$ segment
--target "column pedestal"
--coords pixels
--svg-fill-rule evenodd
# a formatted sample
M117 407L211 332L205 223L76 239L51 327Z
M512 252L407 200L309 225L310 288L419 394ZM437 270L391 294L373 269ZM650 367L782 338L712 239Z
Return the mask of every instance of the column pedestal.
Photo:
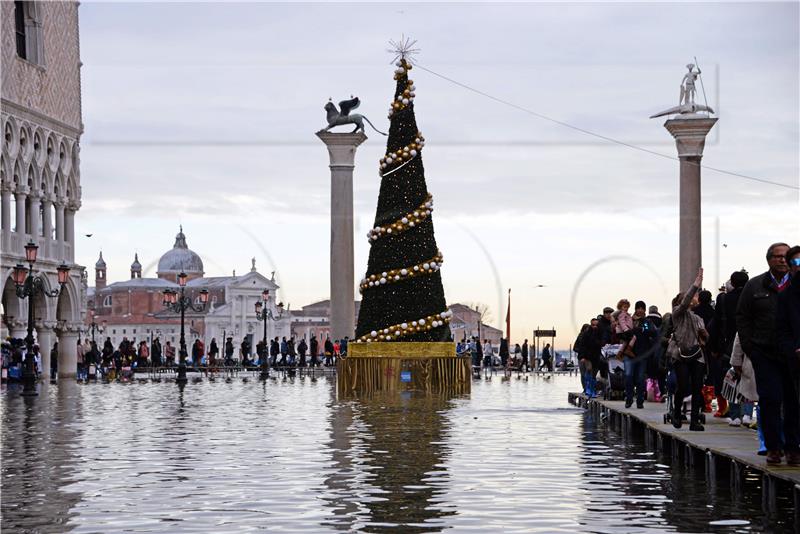
M353 133L334 133L321 131L316 134L325 144L330 155L331 187L331 230L330 253L330 330L332 339L354 338L355 329L355 309L354 305L355 291L354 256L353 199L353 180L354 160L357 147L368 138L363 132Z
M701 165L706 135L719 119L698 115L680 115L666 121L664 126L675 138L680 163L679 224L679 287L681 291L687 290L693 282L702 263L701 184Z
M59 380L66 379L75 379L77 374L77 342L80 334L77 331L68 330L60 333L58 337L59 344L58 367L58 376Z

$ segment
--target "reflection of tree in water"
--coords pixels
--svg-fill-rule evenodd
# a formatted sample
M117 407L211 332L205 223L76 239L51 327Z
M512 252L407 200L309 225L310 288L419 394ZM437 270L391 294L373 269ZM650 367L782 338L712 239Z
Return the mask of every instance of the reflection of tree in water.
M347 529L358 528L368 532L399 529L403 532L430 532L444 529L442 519L456 512L444 509L436 498L445 492L449 478L444 466L448 452L444 442L447 438L446 425L443 411L450 407L447 397L403 394L377 396L340 404L334 408L332 442L333 458L337 468L336 472L326 480L326 485L340 497L335 500L334 514L341 517L334 527Z
M66 532L75 527L67 524L77 513L72 511L81 499L81 494L63 490L76 470L76 455L72 452L79 447L80 437L75 429L81 416L80 394L77 383L67 381L54 388L46 384L42 385L39 397L21 397L15 391L4 394L2 420L2 520L0 532Z

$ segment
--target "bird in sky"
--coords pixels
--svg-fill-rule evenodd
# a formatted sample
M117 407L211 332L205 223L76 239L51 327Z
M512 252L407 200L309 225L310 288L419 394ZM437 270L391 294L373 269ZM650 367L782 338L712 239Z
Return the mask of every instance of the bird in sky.
M88 238L90 238L94 235L92 234L86 234L84 235Z

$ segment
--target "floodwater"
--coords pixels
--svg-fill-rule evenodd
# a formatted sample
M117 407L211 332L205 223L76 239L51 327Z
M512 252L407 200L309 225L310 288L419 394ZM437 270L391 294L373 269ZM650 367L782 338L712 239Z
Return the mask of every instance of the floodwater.
M708 489L702 474L669 468L670 459L647 451L641 441L624 442L621 436L594 421L589 413L567 404L567 392L576 389L577 376L502 380L497 375L490 381L475 381L469 397L444 398L409 395L337 402L334 378L285 379L189 383L182 391L175 383L79 384L42 385L38 398L22 398L17 387L2 388L2 532L198 532L305 531L424 532L480 530L486 532L777 532L792 527L789 503L779 501L777 517L763 515L757 478L745 481L746 496L735 503L726 483Z

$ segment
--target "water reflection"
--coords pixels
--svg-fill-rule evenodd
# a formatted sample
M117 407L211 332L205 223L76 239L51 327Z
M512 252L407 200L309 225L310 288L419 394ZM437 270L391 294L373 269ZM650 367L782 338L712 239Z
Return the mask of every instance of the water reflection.
M745 497L735 503L724 480L710 490L699 468L694 474L670 468L671 459L647 451L641 441L627 441L592 419L592 414L566 405L566 395L578 378L476 381L469 396L454 398L412 395L338 401L333 380L300 377L247 383L241 379L187 384L161 383L43 385L39 398L22 398L14 388L0 390L2 417L2 532L248 532L264 530L437 532L445 529L502 532L607 532L734 531L713 522L737 520L736 532L777 532L791 527L790 502L778 502L779 517L765 517L761 511L759 480L747 480Z
M341 530L360 528L369 532L401 528L402 532L431 532L440 530L446 526L444 518L455 513L439 503L447 491L449 480L446 465L448 459L446 418L442 415L450 408L450 399L445 396L406 392L398 395L376 395L369 398L345 401L334 407L331 416L332 439L331 443L336 469L325 483L337 497L333 502L337 519L329 524ZM356 501L341 495L358 496Z
M81 494L67 489L75 470L75 463L79 461L77 444L82 410L76 384L72 383L56 388L44 383L40 388L38 397L21 397L16 390L3 404L2 445L2 531L66 532L70 530L68 523L81 499Z

